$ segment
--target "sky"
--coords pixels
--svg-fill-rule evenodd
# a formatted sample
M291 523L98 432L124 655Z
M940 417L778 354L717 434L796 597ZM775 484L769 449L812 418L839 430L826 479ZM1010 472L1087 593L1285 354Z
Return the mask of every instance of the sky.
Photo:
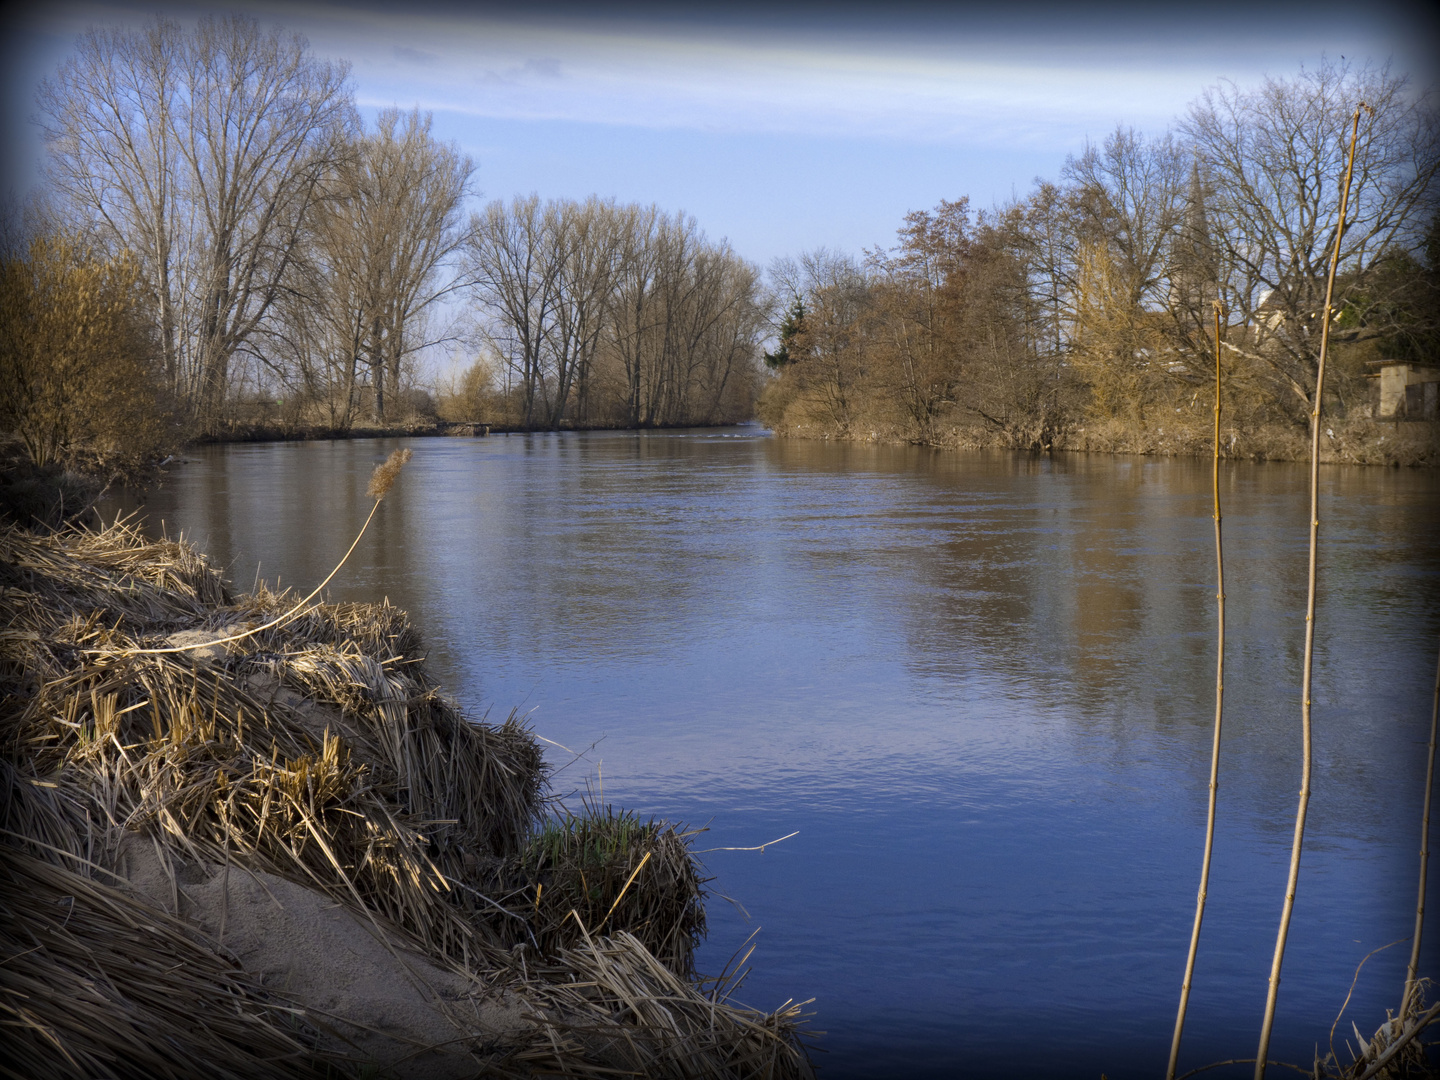
M1067 156L1121 126L1161 134L1206 87L1226 78L1244 87L1317 65L1322 56L1391 65L1424 85L1436 84L1436 20L1426 5L1308 3L1169 5L835 5L668 6L319 3L58 3L7 8L3 18L3 189L22 193L38 181L43 145L32 121L35 87L59 67L77 34L90 25L141 25L158 12L186 24L203 15L237 11L306 35L316 55L349 61L357 101L367 117L389 105L432 111L435 133L475 159L478 198L605 196L689 212L712 239L727 238L740 255L759 264L823 246L853 253L891 243L905 213L967 194L980 207L1026 194L1036 177L1057 178Z

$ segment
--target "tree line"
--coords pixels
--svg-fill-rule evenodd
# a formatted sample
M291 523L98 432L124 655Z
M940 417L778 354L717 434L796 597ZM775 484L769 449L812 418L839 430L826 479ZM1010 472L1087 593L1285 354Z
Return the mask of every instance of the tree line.
M757 269L736 255L727 243L709 241L690 216L609 200L542 202L534 196L490 203L473 220L461 273L488 318L482 332L490 360L470 372L461 409L521 426L555 428L566 422L637 427L735 422L751 417L756 389L758 345L768 331L768 314Z
M757 348L768 328L757 271L682 215L595 199L582 203L519 199L472 211L476 166L454 146L435 138L428 113L388 109L366 124L356 107L347 65L314 57L304 39L239 16L203 17L191 30L161 18L140 29L92 28L38 94L38 116L47 146L42 199L22 216L11 212L3 237L4 338L0 342L0 426L54 457L65 446L112 446L125 430L221 433L238 421L272 420L342 430L361 422L392 425L433 409L416 361L432 345L480 355L444 403L460 418L550 428L579 423L656 425L744 418L753 410ZM112 395L97 373L81 390L78 372L123 371L133 412L122 421L89 414ZM98 334L103 323L80 296L55 306L53 296L93 285L107 296L104 319L125 322L125 333ZM51 304L44 328L28 325L23 313ZM102 338L106 348L81 357L78 343ZM65 325L61 310L89 325Z
M141 29L92 28L38 95L48 149L44 205L0 237L0 425L44 458L128 443L140 455L170 432L201 433L256 419L341 430L360 424L392 425L435 406L417 371L417 357L437 345L475 358L440 390L439 411L448 418L532 428L728 423L756 412L779 431L954 445L1091 445L1104 433L1114 442L1209 415L1212 306L1222 306L1228 414L1240 431L1299 426L1311 409L1325 275L1348 115L1365 100L1352 209L1342 248L1330 406L1338 417L1363 415L1370 401L1366 374L1380 359L1435 359L1440 291L1435 179L1440 143L1434 98L1388 70L1333 62L1249 89L1223 83L1200 96L1174 129L1152 138L1121 127L1018 200L979 211L962 198L906 216L894 245L853 256L821 249L774 263L767 278L686 215L604 199L474 203L475 162L434 135L428 114L388 109L367 125L357 111L345 64L314 58L303 39L236 16L202 19L189 31L162 18Z
M1352 417L1369 414L1368 372L1384 359L1440 359L1440 248L1435 199L1440 140L1434 98L1388 70L1327 61L1290 79L1272 78L1252 90L1224 83L1198 97L1176 129L1152 138L1124 128L1068 159L1058 181L1039 181L1027 197L977 213L965 198L907 215L894 247L867 251L861 259L820 249L770 268L783 299L777 349L765 356L779 375L761 398L761 416L780 430L845 437L894 437L935 444L996 443L1017 446L1075 444L1077 431L1131 433L1201 421L1213 406L1213 305L1222 309L1228 413L1241 428L1302 428L1313 404L1328 254L1333 242L1349 117L1362 99L1374 110L1362 124L1351 207L1343 239L1332 339L1337 376L1326 382L1327 408Z

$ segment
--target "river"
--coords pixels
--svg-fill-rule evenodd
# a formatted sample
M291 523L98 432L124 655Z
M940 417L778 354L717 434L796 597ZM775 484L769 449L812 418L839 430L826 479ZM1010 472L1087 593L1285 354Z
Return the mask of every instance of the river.
M766 851L712 851L702 856L714 880L701 970L717 971L757 928L753 970L737 997L760 1008L811 998L824 1078L1035 1075L1124 1078L1164 1073L1202 853L1214 686L1214 568L1209 461L1077 455L970 454L773 439L759 428L413 439L414 458L329 594L334 600L389 600L409 610L429 645L433 673L474 716L524 713L539 735L585 756L556 774L557 787L708 829L697 848L749 847L799 831ZM1328 467L1322 473L1322 546L1315 682L1315 792L1271 1055L1308 1067L1367 952L1411 933L1430 697L1440 634L1440 477L1434 472ZM1229 627L1225 730L1215 864L1181 1068L1254 1054L1284 886L1300 771L1300 680L1305 606L1307 478L1303 465L1228 463L1222 467ZM308 590L331 569L367 514L366 479L396 439L207 447L190 453L141 507L151 531L184 532L246 590L258 576ZM1398 1001L1409 944L1402 942L1366 963L1338 1032L1372 1031ZM1436 975L1440 927L1431 925L1426 970Z

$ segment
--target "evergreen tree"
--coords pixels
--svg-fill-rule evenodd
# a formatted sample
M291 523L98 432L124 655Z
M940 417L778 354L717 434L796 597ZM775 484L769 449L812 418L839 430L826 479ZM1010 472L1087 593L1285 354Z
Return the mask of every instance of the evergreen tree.
M773 352L764 352L764 361L769 368L781 370L799 358L791 355L791 345L796 337L804 332L805 307L802 299L797 297L787 312L786 316L780 327L778 348Z

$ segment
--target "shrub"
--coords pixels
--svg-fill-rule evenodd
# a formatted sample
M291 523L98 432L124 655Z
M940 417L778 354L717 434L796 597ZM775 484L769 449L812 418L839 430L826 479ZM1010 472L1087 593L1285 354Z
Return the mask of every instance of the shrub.
M0 263L0 429L16 437L37 467L59 464L98 471L135 466L158 453L170 436L155 372L153 336L141 316L139 266L130 255L107 256L83 240L60 232L35 236L23 249L7 253Z

